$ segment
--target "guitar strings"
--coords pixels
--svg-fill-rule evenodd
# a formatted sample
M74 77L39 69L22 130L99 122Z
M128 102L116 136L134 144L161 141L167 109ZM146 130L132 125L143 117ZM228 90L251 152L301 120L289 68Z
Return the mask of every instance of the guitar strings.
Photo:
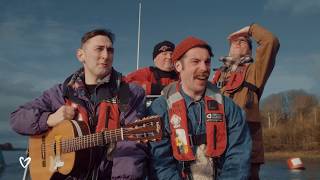
M71 139L63 139L59 142L61 143L60 147L62 148L66 148L69 149L65 146L72 145L79 145L81 142L89 146L92 144L96 144L94 140L99 140L99 137L103 136L103 133L106 133L105 136L107 140L109 135L111 141L109 142L113 142L112 139L111 135L112 136L117 138L112 138L116 141L118 136L120 138L122 137L121 133L121 129L117 129L113 130L108 130L103 132L81 136L75 137ZM155 122L148 122L144 124L146 126L138 126L138 125L128 128L122 128L123 137L124 136L133 135L129 133L127 134L125 133L141 128L145 128L151 125L151 127L154 127ZM53 142L47 142L45 146L41 146L43 150L43 148L48 148L46 147L53 148L55 151L57 148L58 147L54 147L55 141L51 141Z

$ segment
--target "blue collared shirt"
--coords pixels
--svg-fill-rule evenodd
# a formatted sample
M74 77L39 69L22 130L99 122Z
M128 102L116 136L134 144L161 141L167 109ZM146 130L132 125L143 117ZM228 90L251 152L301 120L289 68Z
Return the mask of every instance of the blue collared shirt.
M218 180L237 180L248 179L250 166L251 145L252 145L249 129L245 120L244 112L230 99L224 96L223 98L227 127L227 148L224 154L219 160L218 168L219 172ZM164 179L182 179L180 175L181 173L181 163L174 159L171 147L168 107L164 96L161 96L153 102L148 109L148 113L152 115L156 114L160 115L163 121L164 131L164 137L161 141L150 143L151 163L152 175L157 177L157 179ZM184 98L186 104L188 119L188 126L189 134L195 135L198 134L203 134L206 132L205 119L205 105L203 97L200 101L195 101L181 90L181 93Z

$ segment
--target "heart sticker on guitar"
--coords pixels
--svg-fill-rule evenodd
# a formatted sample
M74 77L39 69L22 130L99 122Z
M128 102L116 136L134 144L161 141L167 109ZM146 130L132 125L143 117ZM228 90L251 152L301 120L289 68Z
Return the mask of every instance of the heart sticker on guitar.
M25 158L23 157L19 157L19 161L22 167L25 168L28 166L31 161L31 158L29 157Z

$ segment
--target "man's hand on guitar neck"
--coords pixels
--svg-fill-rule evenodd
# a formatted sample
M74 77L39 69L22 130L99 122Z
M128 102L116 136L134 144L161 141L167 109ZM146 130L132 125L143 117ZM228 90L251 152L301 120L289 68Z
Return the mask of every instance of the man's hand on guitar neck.
M49 127L53 127L60 123L61 121L66 120L72 120L74 118L76 111L76 109L74 107L66 105L63 105L54 113L50 115L49 116L47 122L47 123Z

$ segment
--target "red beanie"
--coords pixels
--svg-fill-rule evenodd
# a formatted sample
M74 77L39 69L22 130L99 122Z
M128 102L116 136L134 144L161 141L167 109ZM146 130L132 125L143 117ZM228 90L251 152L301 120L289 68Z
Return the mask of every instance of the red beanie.
M202 47L206 48L209 52L210 56L213 56L213 54L210 46L204 41L200 39L190 36L189 36L178 44L175 48L173 52L172 59L173 63L175 63L189 50L195 47Z

